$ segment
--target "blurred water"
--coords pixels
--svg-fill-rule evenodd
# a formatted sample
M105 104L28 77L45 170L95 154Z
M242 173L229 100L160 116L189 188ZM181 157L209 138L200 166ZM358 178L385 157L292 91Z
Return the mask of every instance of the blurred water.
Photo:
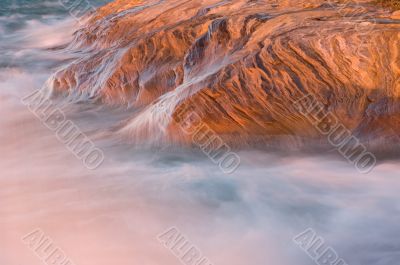
M171 226L176 226L216 265L268 264L283 265L308 265L314 262L292 242L292 237L309 227L313 228L351 265L394 265L400 257L400 212L398 162L381 163L370 175L361 175L348 163L326 155L311 157L295 155L288 157L252 150L238 152L243 163L233 175L225 175L210 161L199 153L182 150L142 150L134 149L112 138L98 137L112 132L115 122L129 116L129 112L122 109L112 109L90 104L73 105L64 108L65 113L105 151L104 165L94 171L87 170L26 107L19 100L34 90L40 88L53 72L74 56L62 49L78 26L73 18L54 1L1 1L0 34L0 184L0 265L42 264L41 260L21 241L21 237L39 227L78 265L126 264L165 265L180 264L178 260L156 240L156 236Z

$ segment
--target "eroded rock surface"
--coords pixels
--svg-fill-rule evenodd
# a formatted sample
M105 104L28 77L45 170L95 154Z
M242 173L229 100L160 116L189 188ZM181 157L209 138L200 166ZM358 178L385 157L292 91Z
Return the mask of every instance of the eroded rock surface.
M118 0L98 10L84 27L76 33L75 39L70 48L80 52L83 56L55 74L52 84L54 91L65 93L80 100L96 99L104 104L125 105L139 110L132 118L120 125L118 133L133 141L156 141L191 142L190 135L181 132L177 117L181 110L190 107L207 126L229 143L237 145L266 143L280 139L291 139L290 144L300 139L318 140L324 138L306 118L292 107L293 102L307 94L312 94L354 134L369 142L373 140L380 144L394 140L400 127L400 22L390 12L363 1L341 3L321 0L245 1L182 0L136 1Z

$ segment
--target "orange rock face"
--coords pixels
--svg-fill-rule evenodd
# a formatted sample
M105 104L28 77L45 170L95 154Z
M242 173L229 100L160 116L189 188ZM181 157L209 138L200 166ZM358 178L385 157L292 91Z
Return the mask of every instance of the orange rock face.
M84 27L78 31L70 48L80 52L82 56L55 74L52 85L54 91L67 93L82 100L95 99L105 104L129 106L138 110L134 116L120 127L118 132L132 141L144 141L191 142L190 135L182 133L179 114L189 107L215 133L231 144L240 145L267 143L271 141L309 139L318 141L324 137L306 117L292 107L295 101L310 93L324 106L326 113L331 113L354 134L364 139L387 142L386 137L396 136L400 127L400 21L392 18L390 12L376 7L363 1L356 1L348 5L321 0L245 1L180 0L136 1L118 0L98 10Z

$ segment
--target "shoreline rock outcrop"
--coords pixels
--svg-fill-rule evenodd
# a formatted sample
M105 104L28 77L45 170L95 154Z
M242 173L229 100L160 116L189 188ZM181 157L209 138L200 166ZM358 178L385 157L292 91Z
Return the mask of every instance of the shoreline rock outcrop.
M369 143L390 144L400 133L400 20L391 17L391 12L377 7L365 1L346 2L287 0L280 1L222 0L185 1L181 0L138 1L118 0L99 9L84 27L77 32L74 41L69 48L83 54L80 58L72 62L55 74L51 84L53 91L75 97L79 100L95 100L112 105L122 105L139 109L132 118L119 127L118 133L135 142L147 141L190 142L190 137L180 131L176 116L182 108L190 107L212 131L233 145L257 145L283 139L307 139L323 143L325 137L300 113L292 109L293 102L308 94L312 94L324 107L326 112L334 114L353 134Z

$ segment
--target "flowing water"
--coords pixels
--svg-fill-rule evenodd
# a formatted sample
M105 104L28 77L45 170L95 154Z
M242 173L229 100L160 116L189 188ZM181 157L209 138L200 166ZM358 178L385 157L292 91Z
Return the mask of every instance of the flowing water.
M20 238L39 227L76 265L180 264L179 260L157 240L157 235L174 225L215 265L264 264L287 265L304 265L314 263L291 239L307 228L312 228L350 265L393 265L400 259L400 209L398 163L389 161L380 163L370 174L359 174L353 166L342 159L329 155L307 156L301 155L283 156L255 150L240 150L241 165L233 174L226 175L202 153L185 150L161 150L133 148L114 138L98 136L112 134L115 123L126 118L131 110L103 107L93 104L72 104L63 106L64 113L104 151L105 160L97 170L88 170L20 100L42 86L51 75L76 55L62 49L72 38L72 34L79 25L57 1L0 1L0 20L0 162L0 265L35 265L44 263Z

